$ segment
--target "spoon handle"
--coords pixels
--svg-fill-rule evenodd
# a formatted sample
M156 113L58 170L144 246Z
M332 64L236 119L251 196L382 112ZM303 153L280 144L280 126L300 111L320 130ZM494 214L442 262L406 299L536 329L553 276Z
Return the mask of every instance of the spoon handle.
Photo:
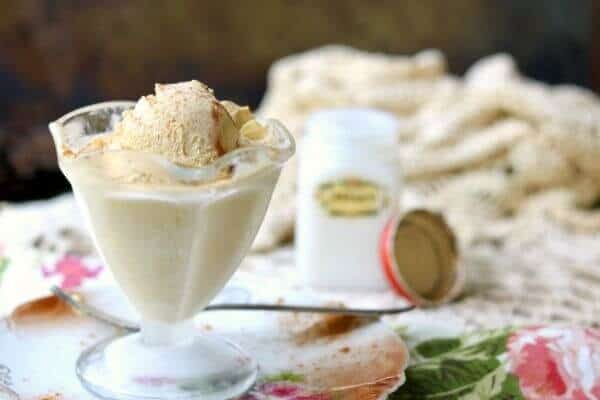
M335 307L312 306L285 304L255 303L228 303L224 304L212 304L206 307L203 311L238 310L255 310L283 312L325 313L350 315L370 317L378 317L384 315L390 315L402 313L413 310L416 306L409 306L396 308L374 309L363 309Z
M72 295L67 293L57 286L52 286L51 291L53 294L73 308L75 310L82 314L109 324L110 325L133 332L140 330L139 326L123 319L116 317L86 303L77 299Z
M224 303L222 304L212 304L207 306L204 311L248 310L261 311L288 312L319 313L340 314L367 317L379 317L385 315L399 314L413 310L416 306L409 306L396 308L366 309L331 307L280 304L260 303ZM51 289L52 293L78 311L83 314L102 321L114 326L131 331L139 331L139 326L109 314L78 299L54 285Z

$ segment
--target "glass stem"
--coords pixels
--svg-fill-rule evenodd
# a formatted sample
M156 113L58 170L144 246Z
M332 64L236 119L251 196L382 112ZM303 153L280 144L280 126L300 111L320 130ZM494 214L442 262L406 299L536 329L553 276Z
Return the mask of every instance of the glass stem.
M195 335L193 319L189 319L183 321L175 322L153 321L141 321L140 326L141 330L140 331L142 343L148 346L180 346L192 342Z

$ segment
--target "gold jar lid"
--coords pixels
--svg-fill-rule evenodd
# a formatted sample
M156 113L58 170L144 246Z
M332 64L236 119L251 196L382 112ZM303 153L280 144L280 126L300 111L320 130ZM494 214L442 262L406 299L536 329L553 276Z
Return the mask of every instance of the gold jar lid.
M392 219L386 226L381 236L380 249L380 256L384 273L393 290L413 304L421 306L435 305L449 301L458 295L463 286L464 278L464 271L459 262L459 252L456 238L449 226L441 215L427 210L419 209L408 212L399 218Z

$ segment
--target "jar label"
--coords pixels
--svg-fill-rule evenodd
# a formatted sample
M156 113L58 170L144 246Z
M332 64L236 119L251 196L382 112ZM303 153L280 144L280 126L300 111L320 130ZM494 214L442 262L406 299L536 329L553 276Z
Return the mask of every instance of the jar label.
M320 184L316 190L315 197L325 212L334 217L367 217L377 215L389 205L389 198L385 189L373 182L358 178L345 178Z

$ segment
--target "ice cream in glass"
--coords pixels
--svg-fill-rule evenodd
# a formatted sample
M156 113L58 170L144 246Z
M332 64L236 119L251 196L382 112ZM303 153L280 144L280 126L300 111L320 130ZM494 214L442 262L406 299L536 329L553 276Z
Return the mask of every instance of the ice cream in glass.
M196 80L155 86L155 94L142 97L138 102L106 102L75 110L49 125L56 145L60 168L68 179L89 226L95 245L125 294L141 316L141 332L104 341L85 352L78 361L77 373L84 386L96 394L108 398L182 398L221 399L237 397L254 383L257 370L255 362L237 346L214 336L200 335L193 327L192 320L226 284L248 250L262 221L282 165L294 153L294 141L282 125L271 119L257 120L248 108L228 101L219 101L208 87Z

